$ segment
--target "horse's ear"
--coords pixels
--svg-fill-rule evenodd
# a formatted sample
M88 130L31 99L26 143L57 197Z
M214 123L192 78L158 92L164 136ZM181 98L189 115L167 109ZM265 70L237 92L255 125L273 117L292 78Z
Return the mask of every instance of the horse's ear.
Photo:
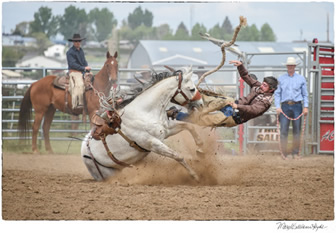
M164 66L165 68L172 72L173 72L177 71L173 68L169 66L165 65Z
M188 72L192 72L192 63L189 67L189 68Z
M118 52L116 51L114 55L115 58L119 57L118 56Z
M106 56L107 59L111 57L110 53L109 52L108 50Z

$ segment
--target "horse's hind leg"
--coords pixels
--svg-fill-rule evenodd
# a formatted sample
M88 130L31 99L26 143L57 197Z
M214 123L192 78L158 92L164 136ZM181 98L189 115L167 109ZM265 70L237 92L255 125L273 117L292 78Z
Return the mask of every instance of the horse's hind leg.
M103 181L116 174L117 170L113 168L109 167L105 167L98 162L99 161L94 160L94 156L88 146L88 138L86 138L86 139L82 144L81 152L82 158L83 161L88 170L93 178L97 181Z
M199 177L198 176L192 168L185 162L184 158L179 156L176 152L163 143L157 139L154 139L152 142L152 146L151 151L167 157L169 157L175 160L181 164L189 173L196 181L199 181Z
M92 158L88 155L83 155L82 158L83 161L88 170L93 178L97 181L104 181L116 174L116 169L112 168L105 167L97 163L97 162L95 163Z
M45 114L43 126L43 131L45 143L45 147L48 153L53 153L53 151L51 147L49 133L51 125L56 109L51 104Z
M37 153L39 152L37 146L37 139L38 133L41 123L44 113L39 111L35 111L35 114L33 126L32 141L32 149L33 153Z

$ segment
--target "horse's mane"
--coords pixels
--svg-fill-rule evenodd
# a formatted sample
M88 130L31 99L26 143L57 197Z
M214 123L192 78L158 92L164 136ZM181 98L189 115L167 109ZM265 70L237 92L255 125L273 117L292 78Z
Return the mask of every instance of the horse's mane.
M202 94L204 94L208 96L221 97L225 97L224 93L219 93L209 90L203 89L199 87L198 86L198 91Z
M134 85L131 89L124 93L120 93L120 95L125 95L125 94L129 96L128 98L124 99L124 101L118 105L118 108L123 108L131 102L137 97L155 85L168 78L178 75L179 72L184 73L180 70L173 72L169 72L167 71L158 73L153 70L152 71L149 77L151 77L150 81L146 82L145 83L140 81L139 78L135 77L135 78L139 83L139 85Z

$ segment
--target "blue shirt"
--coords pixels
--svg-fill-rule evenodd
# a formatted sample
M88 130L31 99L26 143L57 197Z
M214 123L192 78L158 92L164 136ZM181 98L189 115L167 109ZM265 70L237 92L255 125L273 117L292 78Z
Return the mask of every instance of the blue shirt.
M72 46L67 52L66 55L67 55L68 69L77 70L83 72L85 71L85 67L89 65L88 64L85 58L84 52L81 47L79 50L75 48L77 47Z
M293 76L289 76L287 72L286 74L282 75L278 78L278 82L279 82L277 89L274 93L275 102L275 106L276 108L280 108L281 103L288 101L293 101L297 102L299 101L303 101L304 107L309 107L308 94L306 81L304 77L296 73L293 74Z

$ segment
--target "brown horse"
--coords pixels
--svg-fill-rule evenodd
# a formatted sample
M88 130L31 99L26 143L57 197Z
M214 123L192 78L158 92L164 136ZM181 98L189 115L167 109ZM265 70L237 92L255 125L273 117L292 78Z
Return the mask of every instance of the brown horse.
M71 102L71 96L67 94L68 104L67 106L65 102L66 95L65 90L58 88L53 85L53 81L58 77L54 75L48 75L39 80L31 85L25 94L20 106L19 121L18 129L24 136L30 126L30 122L32 109L33 107L35 111L35 116L33 125L32 142L32 149L34 153L38 152L37 145L37 138L39 127L44 116L43 131L45 142L45 148L49 153L53 153L50 143L49 135L49 131L56 109L74 115L79 115L84 111L80 109L72 110ZM97 91L102 92L108 97L111 88L118 78L118 63L116 59L118 55L116 51L113 57L107 51L107 59L102 68L94 77L93 86ZM99 99L92 89L90 89L85 92L85 101L84 107L90 118L100 107Z

